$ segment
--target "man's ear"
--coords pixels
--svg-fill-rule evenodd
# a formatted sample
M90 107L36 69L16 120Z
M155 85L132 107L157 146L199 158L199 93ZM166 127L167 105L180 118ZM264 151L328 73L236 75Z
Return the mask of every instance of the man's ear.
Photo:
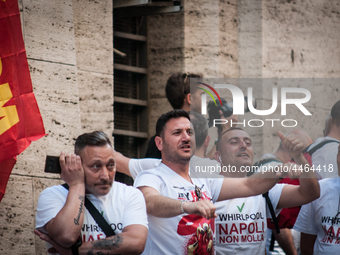
M208 135L205 140L203 144L204 148L207 149L209 145L210 139L211 141L211 137L212 136Z
M218 151L216 151L214 155L215 156L215 160L219 162L220 163L222 163L220 159L221 157L220 152Z
M188 93L185 98L185 100L189 103L187 104L191 105L191 93Z
M159 136L155 136L155 142L156 146L158 149L158 150L162 151L163 146L163 142L161 137Z

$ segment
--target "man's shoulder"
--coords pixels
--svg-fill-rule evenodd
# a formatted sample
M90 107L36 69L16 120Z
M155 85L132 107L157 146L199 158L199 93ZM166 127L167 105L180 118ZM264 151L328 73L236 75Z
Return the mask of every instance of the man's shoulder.
M61 185L53 185L55 186L51 186L45 189L40 193L43 194L59 194L64 195L66 194L67 196L68 190Z
M113 186L110 192L110 193L114 194L113 193L120 196L124 196L134 194L139 194L140 192L141 191L132 186L130 186L120 182L114 181Z
M262 156L260 159L262 160L263 159L273 158L277 158L274 154L270 153L266 153L263 155Z
M340 187L340 177L336 177L334 178L325 178L319 181L320 189L320 193L321 191L320 197L327 194L331 194L333 195L337 193ZM331 191L334 190L334 193Z
M164 174L169 170L172 170L166 166L162 163L160 161L159 165L155 166L155 167L141 172L140 174L147 175L151 175L149 174L156 175L160 176Z
M321 149L325 146L332 146L337 147L339 145L339 141L336 139L331 137L325 136L327 137L320 137L316 139L314 143L312 143L308 149L308 151L309 151L320 144L325 142L325 144L324 146L319 149Z

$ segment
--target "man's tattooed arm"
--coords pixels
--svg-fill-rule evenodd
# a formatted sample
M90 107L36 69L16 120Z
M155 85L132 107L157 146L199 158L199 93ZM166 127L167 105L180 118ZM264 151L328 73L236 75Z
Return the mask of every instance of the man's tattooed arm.
M119 253L114 253L114 250L118 249L122 243L124 238L123 237L122 235L115 235L115 236L108 238L96 241L93 241L92 244L91 251L90 249L87 253L87 255L122 255ZM94 250L110 250L107 252L101 252L103 251L94 252Z
M82 202L80 202L79 211L77 217L78 218L74 218L74 224L78 226L79 225L79 221L81 214L83 211L84 200L84 196L79 196L79 200Z
M144 249L148 233L148 230L146 226L138 224L133 224L123 228L122 233L117 233L117 235L109 237L105 239L99 239L101 240L83 242L83 243L79 249L79 254L84 255L109 255L132 254L141 254Z

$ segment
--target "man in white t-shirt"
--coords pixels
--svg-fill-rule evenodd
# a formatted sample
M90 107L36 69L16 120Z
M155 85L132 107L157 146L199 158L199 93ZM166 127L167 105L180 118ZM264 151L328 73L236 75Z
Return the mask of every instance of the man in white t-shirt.
M339 161L337 162L337 157L339 157L338 149L338 145L340 138L340 99L332 106L331 113L327 118L325 124L325 128L323 132L326 137L318 138L315 143L309 148L313 150L313 146L317 146L323 142L328 141L332 141L320 147L312 156L312 162L315 169L319 166L322 171L317 173L320 174L320 178L335 177L339 177ZM301 217L298 217L297 222L299 219L299 225L295 224L294 229L301 229L301 252L304 254L313 254L313 248L318 251L323 252L324 248L332 244L325 244L319 236L323 234L316 230L320 227L320 219L316 218L316 225L313 224L314 230L308 229L303 229L305 221L304 218L308 216L311 211L320 208L315 212L321 213L321 208L326 205L321 201L325 200L318 199L314 204L304 206L304 212L300 211ZM339 178L335 178L333 181L327 180L320 182L321 187L326 187L334 182L333 187L336 190L338 186L337 183ZM325 197L326 202L328 199L323 189L320 197ZM320 215L311 214L311 217L319 217ZM325 221L321 222L325 226ZM337 190L337 195L340 190ZM335 207L337 202L336 201L334 205ZM315 208L308 208L312 206Z
M75 154L60 153L61 177L68 185L68 190L60 185L47 188L40 195L37 208L35 233L42 239L51 244L48 248L50 253L71 254L121 254L125 253L140 254L144 250L148 230L145 201L141 192L136 189L114 181L116 169L114 154L111 143L107 135L103 132L95 131L95 132L82 134L77 139L75 145ZM107 237L84 205L85 196L88 198L114 231L115 235ZM75 242L80 238L82 242Z
M246 197L261 194L269 190L278 180L277 176L271 172L264 175L274 178L258 178L254 177L229 179L225 178L192 178L189 174L189 162L195 148L195 141L188 113L182 110L175 110L162 115L159 119L156 126L156 144L162 153L162 162L154 169L141 172L136 177L135 184L143 193L146 201L149 221L149 234L144 254L211 254L213 250L214 220L216 216L215 207L211 201L215 202L238 197Z
M267 225L266 217L271 217L264 196L260 195L246 198L239 198L216 203L216 211L218 216L216 220L216 248L217 254L265 254L265 245ZM216 160L220 162L222 170L221 173L230 180L236 177L246 177L247 172L253 164L253 151L252 142L248 134L240 128L232 128L222 133L217 143L215 156ZM300 179L300 185L292 185L276 184L269 192L269 197L276 215L280 212L277 209L302 205L307 203L315 199L319 196L319 185L315 174L310 171L304 171ZM303 144L299 138L293 134L285 136L280 132L278 134L282 142L283 147L288 150L291 156L298 165L308 165L307 161L302 154ZM288 167L291 163L284 163Z
M306 255L316 254L318 255L339 254L340 237L340 178L328 178L328 179L319 180L321 192L320 197L316 200L306 205L302 206L298 217L293 228L302 233L301 237L301 254ZM338 145L336 161L339 169L340 165L340 145Z

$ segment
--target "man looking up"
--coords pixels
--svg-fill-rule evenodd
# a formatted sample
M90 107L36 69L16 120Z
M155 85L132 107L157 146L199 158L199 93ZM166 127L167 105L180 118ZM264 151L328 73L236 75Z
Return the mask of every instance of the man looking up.
M156 136L155 140L157 147L162 151L162 163L154 169L144 171L138 174L134 184L143 192L146 201L150 228L146 248L143 254L212 254L214 224L212 219L216 217L215 208L211 201L220 201L237 197L244 197L262 194L270 189L279 179L272 173L268 173L264 176L273 178L241 178L237 179L219 178L195 178L189 175L189 161L195 149L195 141L188 113L182 110L174 110L160 116L156 126Z
M261 195L251 197L234 199L216 203L216 211L218 216L216 220L216 248L217 254L265 254L266 223L266 219L270 214L266 205L265 198ZM221 134L217 144L217 151L215 154L215 159L221 163L221 168L224 166L232 166L234 170L228 171L220 171L225 177L246 177L247 172L243 170L252 166L254 153L251 140L248 134L240 128L233 128ZM309 202L317 198L320 192L318 182L314 173L306 171L302 173L300 180L300 186L279 184L275 185L269 192L269 196L274 209L298 206ZM298 165L307 166L308 163L302 154L303 144L297 136L293 134L285 136L280 132L278 132L283 147L287 150ZM224 180L235 180L230 178ZM288 163L288 166L294 163Z
M75 154L60 153L61 177L69 186L69 190L60 185L47 188L40 195L38 202L35 233L42 239L52 244L54 248L50 252L57 250L60 254L105 254L109 253L120 254L139 254L143 251L148 233L145 202L141 193L136 189L114 181L116 169L114 154L109 138L102 132L97 131L90 133L86 133L79 136L75 143ZM84 200L85 196L89 199L111 227L115 231L116 235L106 238L105 234L84 206ZM74 247L74 244L80 235L83 243Z

